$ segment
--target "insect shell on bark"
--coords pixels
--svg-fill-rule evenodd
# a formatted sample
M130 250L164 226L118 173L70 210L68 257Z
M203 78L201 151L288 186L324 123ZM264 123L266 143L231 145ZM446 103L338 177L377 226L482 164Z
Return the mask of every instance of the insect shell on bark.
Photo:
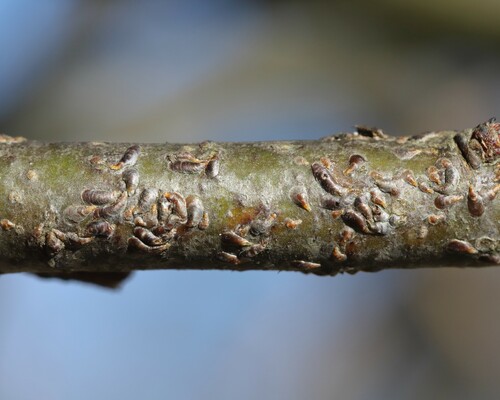
M349 175L355 171L360 165L366 162L366 159L362 156L358 154L354 154L349 157L349 166L344 172L345 175Z
M64 243L57 237L53 231L51 231L46 234L45 239L45 246L46 251L49 256L53 256L62 251L65 247Z
M455 239L449 242L447 246L447 249L451 252L467 254L475 254L479 252L471 245L471 244L466 241Z
M93 213L97 206L70 205L63 212L63 216L66 222L71 223L78 223L82 221L88 217L92 213Z
M222 261L230 264L237 265L241 262L240 261L236 255L234 254L223 251L222 251L217 254L217 258Z
M119 198L112 204L103 207L97 208L94 212L94 218L108 218L120 216L124 210L127 204L127 200L128 196L126 192L122 192Z
M203 230L204 230L208 229L210 221L209 220L209 216L207 212L203 212L202 218L198 225L198 229Z
M147 229L139 226L135 227L133 231L134 235L147 245L152 246L158 246L163 244L164 240L161 238L157 236Z
M252 258L263 252L265 250L265 246L261 244L255 244L245 249L240 253L240 257L243 258Z
M98 221L94 221L88 224L86 228L86 236L92 236L105 238L109 238L113 234L115 227L111 224L104 220L100 220Z
M435 198L435 199L434 203L437 209L444 209L449 207L459 202L463 199L463 196L457 195L440 195Z
M139 197L138 204L139 209L144 212L149 211L153 203L157 200L158 196L158 191L157 189L149 188L145 188L141 193Z
M173 213L177 215L181 220L185 220L187 217L187 211L186 202L184 198L180 193L174 192L168 192L164 194L164 196L168 201L172 203L172 209Z
M139 180L140 176L138 171L134 168L130 168L125 170L122 174L122 179L125 184L125 187L127 192L130 196L135 194L136 191L139 184Z
M189 174L196 174L200 173L205 170L206 165L207 167L207 162L205 161L194 159L186 159L182 158L169 162L169 166L172 171Z
M132 145L127 149L122 157L119 161L119 162L109 167L114 170L119 170L126 166L131 166L135 165L137 161L140 154L140 146L138 145Z
M321 207L329 210L333 210L340 209L341 207L341 201L340 197L336 197L327 195L323 196L320 200L320 205Z
M155 246L150 246L146 244L138 238L134 236L133 236L128 239L128 245L129 249L134 249L142 252L156 254L160 254L164 252L170 248L170 244L169 243L165 243L161 245Z
M290 192L290 196L292 200L296 205L305 210L309 212L311 211L311 207L309 202L307 193L305 189L306 188L298 187L294 187Z
M352 210L348 210L342 215L342 219L345 224L359 233L363 233L367 234L371 232L370 231L366 219L359 213Z
M91 189L87 189L82 192L81 197L84 202L88 204L95 205L103 205L108 204L115 201L121 193L118 191L111 191Z
M204 208L201 200L197 196L191 195L186 198L187 218L186 227L190 228L194 227L200 223L203 217Z
M167 222L170 215L172 211L172 203L165 198L164 196L160 196L157 207L158 217L158 221L163 224Z
M236 248L240 248L247 247L253 245L253 243L238 235L235 232L231 231L227 231L225 232L224 232L220 235L222 244L228 247Z
M205 172L206 176L210 178L214 178L219 174L220 166L219 157L216 155L209 160L205 168Z
M335 182L332 175L327 168L318 162L314 162L311 166L312 173L315 179L326 192L332 195L342 196L347 193L347 190L340 185Z
M483 199L475 190L472 184L469 187L467 203L469 212L472 216L477 217L479 217L484 213L485 209Z

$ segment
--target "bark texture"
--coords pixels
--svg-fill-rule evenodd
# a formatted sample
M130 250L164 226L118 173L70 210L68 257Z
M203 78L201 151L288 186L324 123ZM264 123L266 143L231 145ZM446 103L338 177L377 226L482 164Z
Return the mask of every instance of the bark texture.
M380 130L359 127L357 131L324 138L320 140L247 143L155 144L79 143L43 143L5 136L0 137L0 273L31 272L48 275L98 273L124 274L135 269L172 269L291 270L327 275L394 268L456 266L473 267L499 264L499 206L495 196L500 188L499 124L491 120L471 130L435 132L409 137L389 137Z

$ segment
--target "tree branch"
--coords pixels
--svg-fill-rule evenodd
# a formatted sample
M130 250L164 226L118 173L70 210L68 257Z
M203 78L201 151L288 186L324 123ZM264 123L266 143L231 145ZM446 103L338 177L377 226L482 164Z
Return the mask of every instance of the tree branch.
M499 265L499 224L500 208L495 198L500 187L499 140L500 125L491 120L471 130L435 132L411 137L389 137L380 130L358 127L357 132L338 135L315 141L287 141L283 142L174 144L42 143L2 135L0 146L0 273L31 272L47 275L61 274L112 273L120 275L136 269L171 269L290 270L326 275L395 268Z

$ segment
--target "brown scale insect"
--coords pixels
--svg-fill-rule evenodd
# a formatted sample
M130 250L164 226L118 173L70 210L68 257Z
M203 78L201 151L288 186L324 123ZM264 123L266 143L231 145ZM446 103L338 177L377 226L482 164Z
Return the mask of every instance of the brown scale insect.
M454 136L454 140L462 154L462 155L469 165L474 169L478 169L482 163L480 158L469 145L469 139L464 133L460 133Z
M167 222L170 215L172 211L172 203L169 202L164 196L160 196L157 207L158 221L163 224Z
M388 137L389 136L385 134L382 129L374 127L369 127L362 125L356 125L355 127L358 134L362 136L377 139L384 139Z
M148 228L155 226L159 224L158 217L157 207L157 203L153 203L150 208L149 211L145 212L142 216Z
M65 248L65 246L63 242L58 238L57 237L53 231L51 231L46 234L45 239L45 249L47 253L50 257L54 256Z
M361 233L369 234L370 232L366 219L359 213L352 210L348 210L342 215L342 219L345 224L353 229L358 232Z
M11 230L11 229L15 228L16 224L15 224L11 221L7 219L4 219L0 220L0 226L2 230L7 231Z
M34 170L28 170L26 174L26 178L31 181L38 181L38 173Z
M203 214L201 220L198 225L198 229L202 230L206 230L209 226L209 216L207 212L203 212Z
M214 178L219 174L220 164L218 155L215 155L210 159L206 165L205 169L205 173L208 178Z
M94 221L89 223L86 228L86 236L92 236L105 238L109 238L113 234L115 227L103 219L98 221Z
M470 214L475 217L479 217L484 213L485 209L484 203L482 198L475 190L473 186L474 185L469 185L468 196L467 201L468 209Z
M139 197L138 204L138 208L143 212L145 212L150 211L151 207L156 201L158 197L158 192L156 189L150 188L145 188L141 193Z
M399 188L395 182L378 180L375 182L379 189L383 192L391 195L391 196L395 197L399 196L400 192Z
M129 248L135 249L143 252L156 254L160 254L164 252L169 249L171 245L169 243L165 243L161 245L155 246L150 246L141 241L140 239L134 236L133 236L128 239L128 244Z
M143 243L149 246L159 246L163 244L164 244L164 240L160 237L157 236L147 229L142 227L135 227L133 231L134 236L141 240Z
M459 170L454 167L450 160L444 158L439 160L439 161L444 169L444 184L439 188L435 190L443 194L449 194L456 189L458 185L460 177Z
M254 244L241 252L239 255L240 258L252 258L263 252L265 250L265 246L261 244Z
M63 211L63 215L66 221L72 223L78 223L82 221L88 217L96 208L95 206L78 206L72 205L74 206L69 206Z
M321 163L315 162L311 166L312 172L315 179L326 192L332 195L342 196L347 193L346 189L335 182L331 174L328 169L324 167Z
M436 225L440 223L445 221L446 217L445 215L440 215L432 214L427 217L427 220L430 225Z
M119 170L125 167L126 166L131 166L135 165L137 161L140 154L140 146L138 145L133 145L127 149L122 157L119 162L109 167L113 170Z
M205 169L209 161L200 160L195 157L190 153L181 153L176 156L174 161L170 161L169 166L172 171L183 173L192 174L202 173Z
M342 216L344 212L344 210L342 209L340 210L335 210L331 211L331 215L333 219L336 219Z
M222 251L218 253L217 254L217 258L222 261L228 263L235 265L237 265L241 262L240 261L236 255L234 254Z
M220 234L222 244L227 246L230 247L237 248L241 248L251 246L253 245L253 243L238 235L235 232L231 231L227 231Z
M277 215L276 213L272 213L264 218L260 218L255 220L250 224L249 233L254 236L267 235L270 231L275 223Z
M122 192L116 191L110 191L90 189L86 189L81 193L81 197L84 202L91 205L105 205L115 201Z
M342 252L338 246L334 246L333 250L332 251L331 257L334 261L339 262L343 262L347 260L347 255L343 253Z
M373 215L372 210L365 199L363 197L359 196L357 197L356 197L353 204L356 209L366 218L364 219L372 219Z
M307 261L299 260L295 260L291 263L293 267L301 269L306 271L313 270L321 268L321 264Z
M360 165L366 162L366 159L362 156L358 154L354 154L349 157L348 164L349 162L349 164L348 168L343 171L344 175L349 175L353 173Z
M339 245L343 246L344 245L349 241L352 240L355 234L353 229L348 227L346 227L339 233L339 237L338 241Z
M82 246L88 244L93 241L93 237L81 237L77 234L73 232L63 232L59 230L55 229L51 230L56 236L59 240L63 241L66 244L76 246Z
M127 192L122 192L119 198L114 203L104 207L98 208L94 211L94 218L107 218L119 216L124 210L127 204L127 200L128 196Z
M435 166L434 165L429 167L428 166L427 173L429 180L439 186L440 185L442 185L442 182L439 169Z
M139 172L134 168L130 168L125 170L122 174L122 179L125 184L125 186L126 190L129 195L130 196L134 195L138 187L139 183Z
M288 229L296 229L302 222L302 220L298 219L299 220L294 220L290 218L285 218L285 220L283 221L285 225Z
M419 190L423 192L424 193L430 194L434 193L434 191L427 183L423 182L419 182L418 185Z
M136 207L135 205L132 205L128 207L123 211L122 216L124 220L129 221L133 220Z
M298 187L291 190L290 195L291 198L294 203L301 208L309 212L311 212L311 206L310 206L307 194L304 188L298 188Z
M330 169L332 166L333 165L330 159L326 157L321 157L320 160L321 164L327 169Z
M488 162L494 161L496 157L500 155L500 124L496 122L496 118L491 118L486 122L478 125L473 131L471 137L472 140L477 140L481 147L484 159Z
M246 224L244 225L240 225L236 226L234 230L238 235L242 237L246 237L248 234L250 230L250 225Z
M373 180L377 186L378 189L384 193L390 194L392 196L399 196L400 190L397 184L393 181L386 178L380 173L376 171L371 171L369 175Z
M151 232L155 235L161 238L163 242L164 243L176 238L177 234L177 230L176 228L161 226L156 226L151 229Z
M497 194L500 190L500 184L498 184L490 190L486 192L487 193L483 196L488 200L491 201L495 199L497 195Z
M141 216L136 216L134 219L134 225L137 226L145 227L149 226L147 224Z
M440 209L444 209L449 207L459 202L463 199L463 196L457 195L444 195L440 194L442 195L437 196L434 202L436 208Z
M412 186L417 187L418 187L418 183L415 178L413 174L410 170L404 170L401 176L404 181Z
M387 235L391 230L391 223L387 221L381 222L374 222L368 221L369 230L371 234L378 235Z
M386 209L387 205L385 198L383 194L380 190L376 189L374 189L370 191L370 198L373 203L382 207Z
M469 243L469 242L461 240L456 239L452 239L447 245L447 250L451 252L457 253L470 254L475 254L479 252Z
M174 231L174 235L176 233L176 229L172 226L174 225L159 225L152 228L151 227L151 232L157 236L162 236L168 234L170 234L170 232Z
M185 220L187 217L187 211L186 202L183 196L180 194L176 192L168 192L164 194L164 196L168 201L172 203L173 212L182 220Z
M197 196L191 195L186 198L186 202L187 218L186 227L191 228L197 226L201 222L204 212L204 208L201 200Z
M373 220L377 222L386 222L390 220L390 217L388 213L381 207L377 205L373 205L371 209L372 209Z
M341 208L341 199L337 197L329 196L325 196L320 199L320 206L323 208L330 210L335 210Z

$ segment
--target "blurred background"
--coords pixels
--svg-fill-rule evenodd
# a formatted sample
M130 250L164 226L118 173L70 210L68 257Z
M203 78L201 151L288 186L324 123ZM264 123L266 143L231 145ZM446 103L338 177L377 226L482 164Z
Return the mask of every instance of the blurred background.
M429 130L468 128L500 113L500 2L488 0L465 1L398 0L292 1L288 0L232 1L168 1L0 0L0 132L46 141L106 141L181 142L215 140L315 139L335 132L351 130L358 123L378 126L393 134L413 134ZM137 273L117 292L82 283L41 280L25 274L0 277L0 399L328 399L498 399L500 394L500 316L500 269L391 271L324 278L293 273L165 271Z

